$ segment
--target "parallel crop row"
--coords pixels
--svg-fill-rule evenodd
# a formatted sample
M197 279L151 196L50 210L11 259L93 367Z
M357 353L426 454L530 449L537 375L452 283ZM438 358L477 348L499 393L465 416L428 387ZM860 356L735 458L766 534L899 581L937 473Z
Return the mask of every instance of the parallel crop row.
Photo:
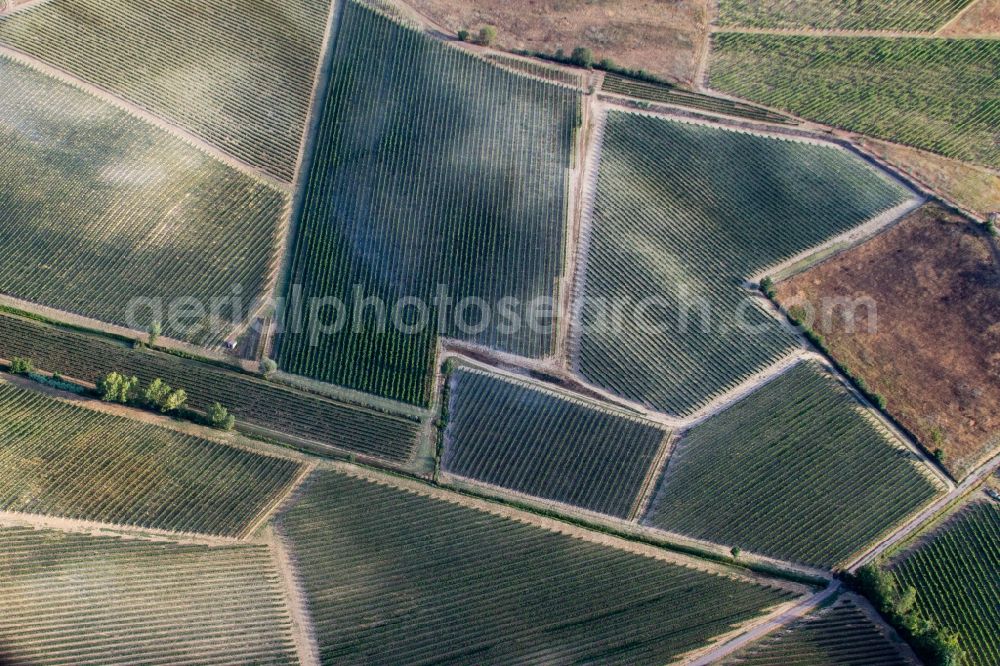
M21 527L0 527L0 605L5 609L0 619L0 642L5 663L39 666L98 664L106 666L140 664L229 664L289 665L298 663L291 635L291 621L283 602L281 584L265 546L211 547L58 532Z
M664 84L658 84L631 79L612 74L605 74L601 90L643 99L755 120L776 123L787 123L791 122L788 118L761 108L687 90Z
M716 25L788 29L802 28L852 30L888 30L912 32L933 32L974 0L720 0Z
M31 359L37 368L92 382L112 371L136 376L145 384L159 377L173 387L186 389L189 407L205 411L215 400L226 406L239 421L363 454L398 461L409 460L416 445L420 425L416 420L397 416L299 391L232 370L147 349L137 349L104 337L67 330L0 313L0 358L24 357Z
M447 472L525 493L620 517L626 517L640 492L647 472L655 460L667 433L652 424L494 375L472 370L458 370L452 375L449 394L448 421L442 465Z
M722 412L693 427L679 442L645 522L660 528L786 560L824 568L836 566L887 532L892 527L942 491L922 462L860 406L845 388L813 362L803 362Z
M284 492L300 469L298 462L257 454L155 426L74 406L6 384L0 384L0 510L180 531L240 537L268 505Z
M286 195L210 157L179 139L89 95L6 58L0 57L0 206L0 291L23 299L108 322L142 328L161 320L164 334L206 344L217 343L245 316L242 311L264 290L273 262L280 220L287 207ZM195 300L204 309L184 322L168 316L166 308L184 296ZM210 316L211 300L231 298L239 289L238 307L218 307L218 317ZM130 308L134 299L142 299L138 307Z
M378 483L338 474L325 473L315 476L307 491L278 523L297 565L323 663L345 664L460 663L499 664L550 663L665 663L794 595L790 591L665 562Z
M561 266L567 195L566 179L579 109L579 93L522 76L406 28L363 6L347 1L332 64L331 84L325 103L295 248L291 286L301 288L304 315L288 315L278 360L285 370L411 403L424 404L429 400L430 370L438 334L466 339L534 357L550 352L552 332L525 325L502 330L497 313L502 298L517 299L522 305L538 297L553 297ZM465 298L484 300L493 316L484 322L480 306L460 307ZM434 300L442 284L452 307ZM385 310L361 300L368 297L380 300ZM339 313L330 299L347 305ZM416 300L425 305L423 323Z
M787 354L795 344L794 338L750 296L741 283L755 273L839 234L905 200L907 192L843 150L702 125L612 111L607 120L585 270L584 299L576 359L579 371L592 382L626 397L673 414L688 414Z
M583 86L583 78L581 73L542 64L533 60L528 60L494 53L490 53L486 57L490 60L506 67L545 79L579 88Z
M894 571L902 586L913 586L917 591L916 609L923 616L933 620L938 626L960 633L959 647L967 654L963 663L972 666L991 666L1000 663L1000 517L1000 504L985 501L971 504L912 552L905 555Z
M912 666L914 662L898 637L891 637L873 619L848 596L843 596L830 607L817 610L739 651L724 662L725 666L811 666L818 664L833 666Z
M1000 62L1000 40L960 40L907 38L808 37L729 33L715 33L709 84L714 88L830 125L989 166L1000 167L1000 145L996 140L996 128L1000 123L1000 99L996 87L996 72Z
M293 179L329 11L329 0L287 0L277 4L255 0L203 0L197 3L127 0L109 3L98 0L56 0L42 3L0 21L0 43L6 43L121 96L185 128L215 146L287 182Z

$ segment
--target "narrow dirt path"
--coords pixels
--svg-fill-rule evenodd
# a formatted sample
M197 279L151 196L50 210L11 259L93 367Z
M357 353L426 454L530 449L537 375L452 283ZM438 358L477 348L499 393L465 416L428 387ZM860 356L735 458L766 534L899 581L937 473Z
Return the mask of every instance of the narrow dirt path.
M693 658L680 662L686 666L707 666L718 662L722 659L750 643L758 640L768 634L806 615L815 609L839 590L841 585L839 581L834 580L827 587L796 605L766 619L749 630L730 640L724 642L704 653Z
M304 592L301 587L293 560L282 535L274 527L269 527L267 537L272 559L278 570L286 606L292 619L292 635L301 666L320 666L319 650L314 627L309 614Z

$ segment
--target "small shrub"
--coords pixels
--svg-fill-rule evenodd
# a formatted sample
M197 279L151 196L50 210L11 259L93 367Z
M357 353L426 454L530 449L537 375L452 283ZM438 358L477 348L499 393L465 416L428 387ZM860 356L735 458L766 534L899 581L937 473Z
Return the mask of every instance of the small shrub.
M162 331L162 327L159 321L155 321L149 326L148 337L148 345L151 347L155 345Z
M235 418L229 413L227 409L218 402L214 402L209 408L206 413L206 422L210 427L228 431L233 429L235 425Z
M875 404L880 410L885 410L887 405L886 398L881 394L877 393L872 396Z
M741 553L741 548L737 546L733 546L730 551L731 554L734 559L738 559L740 557Z
M609 58L604 58L598 63L598 67L603 70L607 70L611 71L615 69L616 66L613 60Z
M571 56L572 63L581 67L591 68L594 63L594 57L592 51L588 48L580 46L574 49Z
M458 31L457 36L459 40L464 42L468 42L470 38L470 33L467 29L463 29Z
M23 375L27 375L34 372L34 368L33 363L30 359L22 357L12 357L10 363L10 371L12 374Z
M776 295L776 291L773 280L770 276L765 276L760 283L760 288L764 295L773 300Z
M277 369L277 363L273 359L269 358L264 358L260 363L259 369L261 374L266 378L273 374Z
M490 25L485 25L480 31L478 41L479 44L485 46L491 46L495 43L497 36L497 31L495 27Z

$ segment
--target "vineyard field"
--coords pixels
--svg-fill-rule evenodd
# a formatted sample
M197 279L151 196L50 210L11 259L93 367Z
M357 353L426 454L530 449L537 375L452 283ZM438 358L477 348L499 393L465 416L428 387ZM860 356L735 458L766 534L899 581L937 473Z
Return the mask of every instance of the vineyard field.
M583 303L573 339L575 367L590 382L657 410L686 416L785 356L796 346L795 338L742 286L744 281L760 271L854 227L908 199L908 191L847 152L838 148L613 110L607 118L582 287Z
M462 304L481 299L495 312L507 298L526 305L537 298L554 297L562 267L568 172L580 110L578 91L516 74L403 26L350 0L344 7L340 35L333 54L331 84L323 106L313 166L306 189L289 284L300 289L304 312L289 313L279 345L278 362L285 371L414 404L427 405L437 335L451 336L529 356L549 354L554 343L552 331L524 325L505 332L496 317L483 319L477 306L462 310ZM439 285L443 286L454 307L441 304ZM384 309L365 304L370 297L382 301ZM335 298L345 306L339 313L328 301ZM425 306L423 323L415 299Z
M448 413L442 469L450 473L528 494L619 517L626 518L642 490L647 473L656 460L668 433L651 423L582 401L568 398L512 380L474 370L458 369L451 374Z
M996 128L1000 122L1000 98L996 86L996 71L1000 63L1000 40L897 38L809 37L729 33L717 33L713 37L709 84L712 88L792 113L811 120L995 168L1000 167L1000 147L996 140Z
M780 29L888 30L906 32L935 32L974 0L853 0L849 2L842 0L808 0L804 2L789 0L720 0L716 25Z
M959 646L966 653L962 666L992 666L1000 662L1000 580L1000 503L984 500L966 506L913 550L904 554L892 569L902 586L912 586L917 590L916 613L960 634Z
M570 86L576 88L582 88L584 84L584 77L579 72L547 65L534 60L530 60L492 53L486 55L488 60L508 68L534 76Z
M98 99L0 55L0 246L0 286L11 296L115 324L144 329L158 318L164 334L203 344L217 344L246 316L242 311L266 289L287 204L286 195L210 157L181 140ZM167 316L166 307L182 296L197 300L205 310L186 321ZM239 308L219 307L217 317L210 316L210 302L238 295ZM158 317L146 306L130 308L131 299L164 305Z
M148 349L138 349L105 337L64 329L0 312L0 358L22 357L31 359L38 368L92 383L112 370L136 376L145 384L159 377L173 387L186 389L189 407L205 411L214 401L220 402L241 422L361 454L398 462L410 461L416 449L420 426L418 419L390 414L300 391L233 370Z
M278 3L255 0L219 0L163 2L152 0L123 0L111 4L98 0L56 0L41 3L0 20L0 41L116 94L184 128L216 147L288 183L294 178L330 6L329 0L289 0Z
M838 381L814 362L802 362L748 396L692 428L679 441L644 522L658 528L789 561L821 568L837 567L943 491L943 486L917 457L875 420Z
M819 664L826 666L916 666L916 662L909 650L897 635L878 623L848 595L842 595L831 606L817 610L739 651L723 662L724 666L813 666Z
M338 473L316 473L301 498L276 523L300 569L301 584L316 631L321 662L342 664L459 663L521 664L526 663L664 663L776 605L794 599L796 592L745 579L691 568L566 535L426 495Z
M159 427L61 402L35 392L0 383L0 490L0 510L184 532L193 532L234 537L242 536L252 524L290 485L302 467L291 460L258 454Z
M74 664L130 665L135 664L297 664L289 615L284 605L280 580L265 545L210 547L52 531L12 526L0 528L0 604L5 609L0 620L0 644L5 664L40 666Z
M604 77L602 87L603 91L669 104L760 121L785 124L794 122L786 117L761 108L687 90L673 86L636 80L608 73Z

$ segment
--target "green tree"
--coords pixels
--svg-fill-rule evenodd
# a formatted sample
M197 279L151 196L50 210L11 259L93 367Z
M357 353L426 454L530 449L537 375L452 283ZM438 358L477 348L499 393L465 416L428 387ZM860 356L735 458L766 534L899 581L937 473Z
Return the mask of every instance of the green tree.
M495 43L497 36L497 31L495 27L491 25L487 25L481 28L479 35L478 43L485 46L491 46Z
M97 387L100 396L103 401L126 404L132 400L136 389L139 383L138 379L134 376L128 377L117 372L112 372L98 380Z
M458 31L457 36L459 40L465 42L469 41L470 36L470 32L466 29L462 29Z
M573 64L583 67L590 68L594 65L594 56L592 52L589 48L578 46L573 51L571 57Z
M206 422L212 427L223 430L232 430L235 425L235 418L229 413L227 409L218 402L214 402L209 408L206 413Z
M154 346L160 335L162 331L162 327L160 321L155 321L149 326L148 337L148 342L149 346Z
M269 358L264 358L260 363L259 369L261 373L264 377L268 377L272 374L277 370L277 363L273 359Z
M14 374L23 375L31 374L34 370L33 362L30 359L22 357L13 357L10 361L10 372Z
M765 276L760 283L760 289L768 298L773 300L776 295L776 291L773 280L770 276Z
M177 389L169 393L160 409L164 413L168 413L173 412L181 408L185 404L187 397L184 389Z
M738 559L740 557L741 553L741 548L737 546L733 546L730 552L732 556L734 559Z
M143 401L149 408L161 409L168 397L172 393L172 388L161 379L156 377L147 387L143 393Z

